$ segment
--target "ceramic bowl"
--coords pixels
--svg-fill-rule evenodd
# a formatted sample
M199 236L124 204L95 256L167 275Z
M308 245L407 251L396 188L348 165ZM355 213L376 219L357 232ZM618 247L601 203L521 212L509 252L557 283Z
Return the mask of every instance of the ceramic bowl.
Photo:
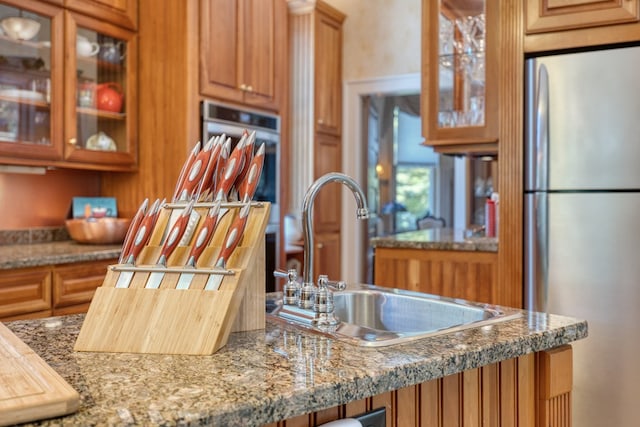
M29 18L17 17L8 17L0 20L0 26L5 33L11 38L15 40L30 40L38 34L41 25L39 22Z
M105 217L97 218L86 219L82 218L66 220L66 227L72 239L80 243L97 244L113 244L122 243L131 222L130 218L120 218Z

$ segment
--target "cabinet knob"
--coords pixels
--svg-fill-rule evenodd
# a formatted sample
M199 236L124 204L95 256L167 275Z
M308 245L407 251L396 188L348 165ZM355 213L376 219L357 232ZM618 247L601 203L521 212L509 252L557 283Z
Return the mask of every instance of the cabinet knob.
M325 246L321 243L317 243L316 246L317 249L321 249Z
M240 84L240 89L243 90L247 90L247 85L245 84Z
M248 85L250 86L247 86L246 90L250 92L253 92L253 90L252 86Z
M72 145L76 145L77 143L77 139L75 138L70 138L68 141L69 144Z
M321 125L325 124L324 123L324 120L322 119L318 119L317 123Z

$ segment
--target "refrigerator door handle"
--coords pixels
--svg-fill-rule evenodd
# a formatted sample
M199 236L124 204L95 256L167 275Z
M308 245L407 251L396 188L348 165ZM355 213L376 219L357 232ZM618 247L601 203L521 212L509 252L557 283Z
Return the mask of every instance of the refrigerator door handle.
M525 309L540 312L547 312L548 306L549 285L548 276L548 193L526 193L525 199Z
M541 63L538 73L538 83L536 97L535 149L534 156L535 165L534 168L535 177L534 184L536 190L546 191L549 187L548 178L549 138L549 87L548 72L545 65Z

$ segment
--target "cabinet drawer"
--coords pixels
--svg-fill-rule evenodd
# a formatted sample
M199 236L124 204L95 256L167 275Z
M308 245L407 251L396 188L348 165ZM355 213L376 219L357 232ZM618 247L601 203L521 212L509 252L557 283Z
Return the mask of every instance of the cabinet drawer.
M54 267L53 272L53 309L74 305L90 303L96 288L102 284L107 270L107 266L111 264L115 264L117 260L110 260L106 261L86 262L76 264Z
M3 319L12 316L49 310L51 309L51 276L49 267L43 268L32 268L4 271L0 273L0 318Z

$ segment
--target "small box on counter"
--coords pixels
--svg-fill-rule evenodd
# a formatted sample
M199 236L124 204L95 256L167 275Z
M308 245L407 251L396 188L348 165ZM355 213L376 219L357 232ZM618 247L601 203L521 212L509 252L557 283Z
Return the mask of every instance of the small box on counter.
M117 218L118 214L116 198L112 197L73 197L72 200L71 213L70 218L93 218L112 217Z

